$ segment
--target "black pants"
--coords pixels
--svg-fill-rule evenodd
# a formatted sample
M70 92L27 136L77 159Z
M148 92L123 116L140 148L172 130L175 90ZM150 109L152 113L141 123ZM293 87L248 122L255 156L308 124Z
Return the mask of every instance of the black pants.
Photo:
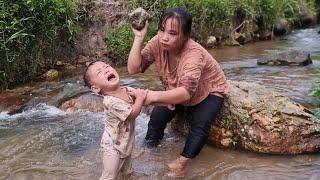
M185 145L181 155L187 158L193 158L198 155L200 151L206 142L209 135L211 125L215 118L219 113L223 103L223 98L214 95L210 95L203 100L203 101L196 105L188 107L187 110L191 112L192 118L189 131ZM163 137L164 133L167 123L171 121L173 117L185 108L181 105L177 105L174 111L169 110L167 107L160 106L156 106L153 110L148 125L148 130L145 139L148 146L156 146L160 141Z

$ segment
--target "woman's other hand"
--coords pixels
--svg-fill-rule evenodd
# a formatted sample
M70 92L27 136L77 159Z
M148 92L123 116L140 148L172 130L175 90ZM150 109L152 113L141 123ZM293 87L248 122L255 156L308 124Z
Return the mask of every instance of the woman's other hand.
M167 108L172 111L175 110L175 104L169 104L168 103Z
M142 102L144 102L147 96L148 92L148 90L140 89L133 89L128 92L128 93L135 98L135 101Z

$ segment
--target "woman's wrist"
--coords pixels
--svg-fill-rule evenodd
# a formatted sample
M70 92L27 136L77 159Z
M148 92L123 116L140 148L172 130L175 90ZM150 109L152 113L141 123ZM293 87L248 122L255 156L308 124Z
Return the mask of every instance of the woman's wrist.
M148 97L148 102L149 104L156 103L157 103L157 95L156 91L148 90L147 99Z
M136 34L134 38L135 41L141 41L141 43L144 39L144 36L142 35L138 35Z

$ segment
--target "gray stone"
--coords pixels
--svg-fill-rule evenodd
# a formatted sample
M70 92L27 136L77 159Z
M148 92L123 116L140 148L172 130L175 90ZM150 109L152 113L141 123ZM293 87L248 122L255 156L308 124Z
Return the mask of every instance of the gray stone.
M298 50L288 50L290 51L280 52L264 56L258 59L257 62L258 65L299 65L303 66L307 65L312 64L312 61L310 57L310 54L306 52Z
M145 22L148 21L150 22L152 20L152 16L143 9L144 8L139 7L128 15L129 19L128 17L129 22L132 26L134 28L138 30L142 30L145 25Z
M274 28L274 34L277 36L282 36L286 34L288 32L289 28L289 24L287 20L283 18L279 19L276 23L276 24Z
M234 147L256 152L275 154L294 154L310 152L319 152L320 148L320 120L314 116L312 112L303 106L276 92L255 83L251 83L234 81L228 81L229 91L220 114L216 119L216 123L211 126L211 130L209 138L209 142L219 147L223 147L227 148ZM190 115L187 115L172 122L172 127L186 134L188 132Z

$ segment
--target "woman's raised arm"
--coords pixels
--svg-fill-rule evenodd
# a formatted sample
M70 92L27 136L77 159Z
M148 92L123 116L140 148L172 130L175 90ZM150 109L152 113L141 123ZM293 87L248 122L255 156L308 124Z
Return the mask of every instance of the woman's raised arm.
M144 39L147 33L147 30L149 25L148 21L146 21L145 26L142 30L139 31L133 28L132 29L133 32L135 36L134 39L134 41L129 54L127 67L129 75L130 74L137 74L135 73L141 72L141 53L143 42Z

